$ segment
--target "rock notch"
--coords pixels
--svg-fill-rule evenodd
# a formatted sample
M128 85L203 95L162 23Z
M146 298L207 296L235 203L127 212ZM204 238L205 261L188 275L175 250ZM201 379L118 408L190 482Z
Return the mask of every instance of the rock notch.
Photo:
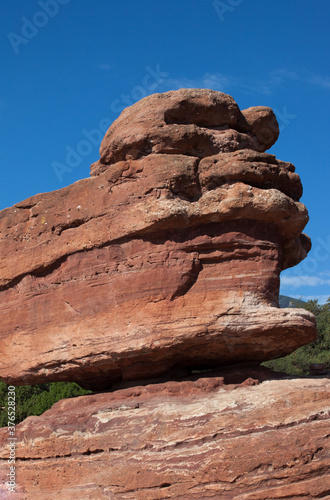
M278 126L271 108L257 107L241 111L230 96L210 90L184 89L147 97L125 110L109 129L101 144L99 161L91 166L91 177L54 192L37 195L0 212L0 292L1 302L0 349L1 353L0 378L14 385L70 380L95 389L107 389L115 382L157 377L177 369L207 368L246 362L258 362L285 355L316 338L314 317L303 309L278 309L279 277L281 271L300 262L310 249L310 240L302 232L308 220L307 210L299 200L302 193L301 183L293 165L265 152L278 138Z

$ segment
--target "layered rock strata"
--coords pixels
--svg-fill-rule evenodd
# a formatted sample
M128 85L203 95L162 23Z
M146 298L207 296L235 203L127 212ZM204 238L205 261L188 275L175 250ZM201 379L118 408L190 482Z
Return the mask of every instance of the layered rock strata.
M147 97L124 111L109 129L101 145L100 160L91 166L91 177L54 192L37 195L0 212L0 378L11 384L35 384L47 381L74 380L86 387L104 389L121 380L132 380L155 376L181 368L209 367L253 361L262 361L285 355L316 338L314 316L302 309L278 309L279 276L281 271L300 262L310 249L310 240L302 232L308 220L307 210L299 200L302 193L301 183L293 165L264 152L278 139L278 124L270 108L259 107L241 111L231 96L208 90L182 90Z
M330 493L329 405L330 387L329 379L269 380L259 384L258 373L241 384L226 385L223 377L216 376L128 388L110 393L98 394L60 401L40 417L30 417L16 427L16 444L17 492L9 498L23 500L88 500L104 499L119 500L161 500L165 499L186 500L216 499L259 500L328 498ZM0 477L4 480L8 469L7 429L0 429ZM7 498L4 481L0 481L0 498Z

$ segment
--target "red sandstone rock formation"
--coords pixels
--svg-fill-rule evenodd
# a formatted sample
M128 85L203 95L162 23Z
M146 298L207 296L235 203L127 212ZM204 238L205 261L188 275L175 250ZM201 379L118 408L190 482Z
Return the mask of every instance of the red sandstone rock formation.
M0 212L0 353L0 378L11 384L35 384L47 381L74 380L86 387L102 389L119 380L132 380L161 375L177 368L207 367L270 359L287 354L316 337L313 315L302 309L278 309L279 275L282 270L301 261L310 248L310 240L301 233L308 219L306 208L299 201L302 191L300 180L292 165L263 152L277 140L278 128L274 114L269 108L259 107L241 111L230 96L209 90L181 90L151 96L126 109L109 129L101 145L99 161L91 166L92 176L55 192L37 195Z
M303 190L293 165L264 152L278 139L278 125L270 108L258 107L241 111L230 96L207 90L182 90L150 96L124 111L108 131L100 147L100 160L91 166L92 176L59 191L34 196L0 213L0 378L15 385L57 380L75 380L85 386L102 389L115 384L114 391L59 402L40 417L30 417L16 427L17 492L9 497L23 500L116 499L120 500L205 499L271 500L289 498L326 498L330 491L328 430L330 385L328 379L265 380L275 376L265 369L237 366L243 362L257 362L286 354L315 338L314 316L301 309L278 309L279 273L303 260L311 243L302 231L308 219L306 208L299 201ZM8 430L0 429L0 498L9 498L5 483L8 471ZM220 371L182 378L186 369L222 366Z
M205 500L261 500L330 498L329 407L330 383L328 379L270 380L257 385L259 380L251 378L240 385L224 385L224 378L214 377L167 383L132 388L60 401L40 417L30 417L17 426L17 493L9 497L15 500L94 500L101 499L124 500ZM7 429L0 429L0 498L8 498L3 482L7 469Z

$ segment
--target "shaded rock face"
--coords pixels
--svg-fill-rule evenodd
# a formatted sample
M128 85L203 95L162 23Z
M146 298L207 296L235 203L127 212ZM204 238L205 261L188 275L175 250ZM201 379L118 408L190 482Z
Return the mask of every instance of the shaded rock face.
M151 96L126 109L108 130L100 148L100 160L91 166L91 177L54 192L37 195L0 212L0 353L0 377L7 382L18 385L60 380L74 380L86 387L105 389L115 382L153 377L181 368L212 367L227 364L261 361L285 355L315 338L315 323L312 314L300 309L278 309L279 277L281 270L299 263L311 248L309 238L301 233L308 220L307 209L298 201L303 191L293 165L264 152L278 139L278 124L270 108L259 107L241 111L231 96L208 90L184 89Z
M259 384L260 377L257 373L241 383L227 385L224 377L216 376L130 388L109 393L98 394L60 401L40 417L30 417L16 427L16 463L18 483L17 493L10 498L23 500L78 499L159 500L164 499L187 500L216 499L259 500L328 498L330 481L329 418L329 401L330 383L328 379L269 380ZM7 472L7 429L0 429L0 475L3 480ZM4 484L1 480L0 497L7 499Z

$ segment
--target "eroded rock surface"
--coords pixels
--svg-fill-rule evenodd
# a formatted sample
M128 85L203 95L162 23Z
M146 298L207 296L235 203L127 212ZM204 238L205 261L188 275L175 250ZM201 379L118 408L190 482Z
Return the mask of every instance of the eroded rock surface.
M264 152L278 139L278 124L270 108L259 107L241 111L230 96L210 90L185 89L147 97L124 111L107 132L100 149L101 159L90 167L92 176L57 191L37 195L0 212L0 378L11 384L34 384L54 380L74 380L86 387L103 389L118 381L157 376L177 368L208 367L252 361L262 361L287 354L316 337L314 317L302 309L278 309L279 277L281 271L300 262L310 249L310 240L302 232L308 220L307 210L299 200L303 189L293 165Z
M186 500L216 499L259 500L328 498L330 485L329 410L330 381L322 378L259 381L260 377L252 372L252 376L240 384L230 384L230 378L216 376L127 388L110 393L98 394L60 401L40 417L30 417L17 426L16 462L18 489L10 498L22 500L69 500L76 499L161 500L165 499ZM0 429L0 475L3 480L7 471L7 429ZM0 489L0 498L7 494L2 479Z
M92 166L91 173L96 174L105 169L107 165L115 163L121 160L137 159L153 153L182 154L199 158L203 158L221 152L227 152L243 149L252 149L258 151L264 151L273 145L277 139L279 132L278 124L272 109L265 107L250 108L242 112L231 96L216 91L200 89L181 89L181 90L152 95L125 109L109 129L102 142L100 149L101 160Z

